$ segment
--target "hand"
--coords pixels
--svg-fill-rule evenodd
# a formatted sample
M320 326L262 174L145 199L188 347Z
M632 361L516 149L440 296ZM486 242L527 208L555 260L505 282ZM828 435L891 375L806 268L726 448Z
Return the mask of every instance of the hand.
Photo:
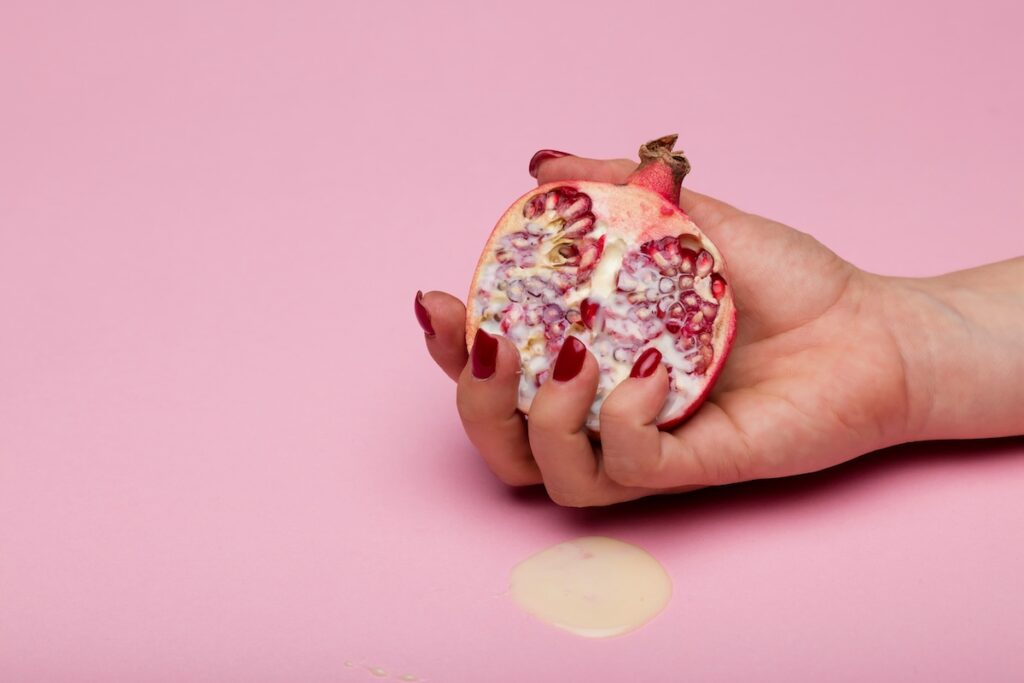
M723 252L738 311L738 330L732 352L708 401L687 421L670 432L659 431L653 424L669 388L664 367L648 378L626 380L609 395L602 408L600 444L592 443L582 427L597 384L597 363L588 352L579 375L565 382L549 380L539 389L527 420L516 410L519 358L515 347L505 339L472 352L483 380L474 376L465 346L465 309L461 301L443 292L430 292L419 299L433 332L425 338L430 355L458 385L457 404L467 434L497 476L510 485L544 484L553 501L568 506L603 505L649 495L818 470L911 437L914 429L904 353L886 303L892 299L893 281L860 271L805 233L684 189L680 206ZM621 183L637 165L627 160L604 161L567 157L544 160L537 172L539 184L572 178Z

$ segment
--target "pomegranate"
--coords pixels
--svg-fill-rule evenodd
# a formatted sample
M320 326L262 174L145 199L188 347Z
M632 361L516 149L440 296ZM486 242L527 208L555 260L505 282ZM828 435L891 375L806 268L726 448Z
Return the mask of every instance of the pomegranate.
M467 310L467 340L470 345L478 328L507 337L518 347L522 362L518 407L526 414L567 336L572 335L583 341L600 365L599 387L587 419L587 428L597 434L601 404L610 391L628 376L637 360L648 364L656 348L669 374L670 392L657 421L663 429L679 423L704 401L724 363L735 333L735 308L721 253L678 206L680 186L690 166L683 154L672 150L678 136L672 135L649 142L640 148L641 166L621 185L578 180L547 183L519 198L499 220L484 249L471 286Z

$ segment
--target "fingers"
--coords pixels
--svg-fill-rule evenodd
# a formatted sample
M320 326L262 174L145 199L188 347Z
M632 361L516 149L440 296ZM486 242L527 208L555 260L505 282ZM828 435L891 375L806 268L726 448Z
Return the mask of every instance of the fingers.
M537 176L538 184L542 184L564 180L587 180L612 183L622 183L636 168L639 164L625 159L613 160L601 160L572 156L566 156L559 158L550 158L541 161L537 167Z
M743 215L742 211L718 199L692 191L684 187L681 191L680 198L680 207L702 231L706 232L713 240L717 238L716 234L727 221Z
M605 468L612 479L624 485L666 489L681 487L722 485L757 478L756 458L750 440L730 414L720 404L708 402L690 419L672 432L659 432L652 425L641 423L649 414L640 414L639 406L648 398L642 392L655 393L655 389L635 386L647 380L630 380L619 386L627 388L621 394L610 396L605 407L612 412L612 425L605 426L606 416L602 411L602 438L607 444L605 451ZM643 446L629 447L632 439L638 440ZM611 407L606 407L614 399Z
M557 358L550 377L540 388L531 405L529 419L529 440L550 497L559 504L572 506L583 504L583 497L588 495L596 486L598 469L594 452L585 430L585 422L598 385L598 364L580 340L568 336Z
M578 507L610 504L649 495L652 491L622 486L612 481L599 465L598 458L584 426L598 385L598 364L578 339L569 337L559 354L550 378L542 385L532 403L529 418L529 440L549 495L553 501L563 506Z
M503 482L515 486L541 483L540 472L530 452L525 420L517 408L520 373L520 358L514 345L504 338L489 335L481 330L477 333L473 346L472 357L459 376L457 392L457 406L466 434L481 454L489 467Z
M574 179L616 183L623 183L639 164L626 159L610 160L591 159L569 155L561 156L545 155L538 153L531 162L531 169L540 184ZM684 187L680 196L680 207L701 229L709 233L714 239L714 234L727 220L743 215L742 211L718 199L692 191Z
M418 292L414 305L417 320L423 330L428 351L434 360L448 376L457 381L468 360L468 355L465 343L465 334L466 310L464 304L458 299L444 292L429 292L425 294Z
M619 384L607 397L601 409L601 432L604 469L612 480L624 485L666 488L672 484L662 482L659 473L662 466L662 451L661 434L657 425L657 418L663 407L669 391L668 373L661 363L661 354L654 350L641 356L634 371L647 370L647 377L632 377ZM653 367L644 367L645 355L655 363Z

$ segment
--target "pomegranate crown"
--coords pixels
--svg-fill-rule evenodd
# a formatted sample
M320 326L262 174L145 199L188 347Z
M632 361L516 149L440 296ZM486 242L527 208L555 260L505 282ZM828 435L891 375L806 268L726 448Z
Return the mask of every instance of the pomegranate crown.
M691 169L690 163L682 152L673 149L678 138L678 134L670 134L646 143L640 147L639 154L641 162L638 168L627 179L625 183L642 187L661 195L674 204L678 205L682 181Z

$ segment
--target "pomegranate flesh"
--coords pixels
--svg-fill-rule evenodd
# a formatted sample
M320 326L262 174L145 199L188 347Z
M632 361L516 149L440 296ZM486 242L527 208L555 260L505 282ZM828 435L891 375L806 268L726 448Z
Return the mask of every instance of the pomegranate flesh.
M669 375L670 393L657 419L660 428L672 427L694 411L707 396L727 357L735 331L735 309L722 254L678 206L680 185L690 166L682 154L673 150L675 135L649 142L640 149L641 165L622 185L576 180L545 184L519 198L500 219L484 249L474 277L467 307L467 342L471 344L477 328L509 338L518 348L522 363L518 408L527 414L538 387L549 378L551 366L567 336L577 336L597 359L600 369L599 386L587 420L587 429L599 433L601 404L614 387L629 376L634 363L647 349L658 349Z

